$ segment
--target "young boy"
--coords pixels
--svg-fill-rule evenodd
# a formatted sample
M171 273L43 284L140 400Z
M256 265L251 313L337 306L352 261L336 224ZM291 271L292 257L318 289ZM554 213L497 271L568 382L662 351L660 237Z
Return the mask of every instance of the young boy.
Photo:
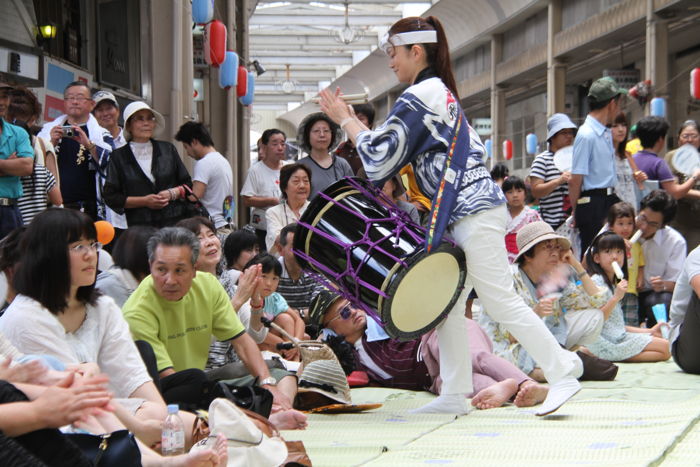
M269 319L295 338L302 340L304 339L305 324L297 310L290 308L282 295L276 292L282 272L282 267L278 260L271 255L266 253L256 255L246 264L245 269L260 263L262 267L262 279L250 301L251 309L253 313L262 311L265 317ZM290 354L285 354L285 358L293 356L298 358L298 353L294 352ZM279 332L271 329L271 333L281 337ZM263 344L267 343L267 340Z

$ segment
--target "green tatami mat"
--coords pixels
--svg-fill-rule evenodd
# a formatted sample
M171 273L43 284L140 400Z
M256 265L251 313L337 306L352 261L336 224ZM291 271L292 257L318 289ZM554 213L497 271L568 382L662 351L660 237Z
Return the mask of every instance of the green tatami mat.
M483 411L473 411L468 415L457 418L446 415L410 415L408 409L422 406L433 396L427 393L371 388L353 389L353 403L383 402L382 409L362 414L330 415L310 415L307 431L284 431L285 439L302 439L315 467L365 465L376 466L453 465L465 466L588 465L642 466L647 465L696 465L700 460L700 424L695 425L700 418L700 376L683 374L673 362L650 364L621 364L616 382L585 382L583 390L554 415L542 418L533 415L533 409L522 409L512 406Z

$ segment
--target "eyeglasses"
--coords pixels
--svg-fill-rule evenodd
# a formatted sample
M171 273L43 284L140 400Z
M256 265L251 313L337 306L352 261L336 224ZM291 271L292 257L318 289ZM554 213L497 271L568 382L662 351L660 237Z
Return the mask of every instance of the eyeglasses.
M133 116L135 117L131 117L130 120L148 122L152 122L156 120L155 116Z
M657 222L650 222L647 217L643 214L639 214L637 217L637 221L640 222L644 223L651 227L655 229L659 229L661 227L661 223Z
M89 244L79 244L69 248L70 251L80 255L84 255L89 252L97 252L101 250L104 246L99 242L94 242Z
M334 320L341 319L346 320L350 318L352 310L352 307L350 303L347 303L339 312L338 316L336 316L327 322L324 327L329 327L329 326Z
M88 97L77 95L69 95L64 97L64 100L67 101L85 102L86 101L91 99Z
M700 138L700 135L696 133L683 133L685 134L681 134L680 137L681 139L694 140Z

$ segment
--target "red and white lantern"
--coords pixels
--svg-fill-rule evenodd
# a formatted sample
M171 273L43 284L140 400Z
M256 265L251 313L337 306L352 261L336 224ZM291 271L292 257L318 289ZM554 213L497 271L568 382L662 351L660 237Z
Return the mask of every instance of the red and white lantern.
M239 65L238 70L237 88L236 89L238 98L245 96L248 90L248 75L249 77L248 70L244 67Z
M503 141L502 146L504 158L507 160L511 160L513 156L513 144L511 140L505 140Z
M690 73L690 92L691 96L695 99L700 99L700 68L694 68Z
M205 28L204 53L206 63L212 66L217 67L224 62L226 55L227 32L226 27L223 23L217 20L214 20L207 24Z

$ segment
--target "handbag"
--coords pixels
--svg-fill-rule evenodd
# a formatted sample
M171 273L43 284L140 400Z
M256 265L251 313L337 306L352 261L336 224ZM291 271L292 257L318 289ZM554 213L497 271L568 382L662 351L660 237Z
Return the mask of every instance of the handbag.
M241 386L236 386L223 381L219 381L213 385L208 396L210 402L218 398L224 398L234 403L239 407L261 415L266 418L270 416L273 402L273 397L271 392L264 388L255 385Z
M193 217L200 216L208 219L213 222L209 213L207 209L203 204L201 200L193 191L191 187L186 184L181 185L185 190L186 194L184 199L186 206L186 211L189 217ZM194 198L194 201L191 199Z
M141 466L141 453L132 433L125 429L99 435L76 433L72 433L66 434L71 441L76 444L87 458L97 467Z

